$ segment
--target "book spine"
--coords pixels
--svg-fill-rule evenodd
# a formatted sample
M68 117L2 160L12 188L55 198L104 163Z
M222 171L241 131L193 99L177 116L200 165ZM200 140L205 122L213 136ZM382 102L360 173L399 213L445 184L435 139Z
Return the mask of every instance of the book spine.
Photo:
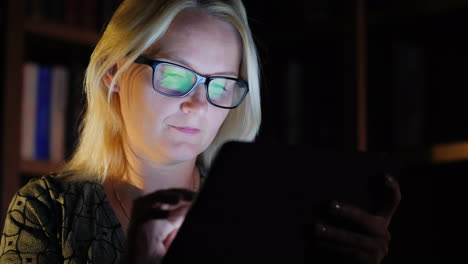
M21 141L21 155L22 159L29 160L34 160L36 121L36 102L37 96L39 67L36 63L28 62L23 65L23 83L22 96Z
M51 76L51 72L49 67L41 66L39 69L38 92L37 101L36 126L35 141L36 139L35 158L37 160L49 160L50 156L49 144L50 128L50 96Z
M65 152L65 115L67 98L68 84L68 71L65 67L61 66L56 66L52 68L51 97L51 115L50 148L50 157L51 161L56 162L60 162L64 160Z

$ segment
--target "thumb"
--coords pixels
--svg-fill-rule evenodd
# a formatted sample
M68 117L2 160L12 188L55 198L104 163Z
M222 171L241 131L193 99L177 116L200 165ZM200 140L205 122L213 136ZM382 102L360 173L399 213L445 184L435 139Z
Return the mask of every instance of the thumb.
M385 200L385 204L382 207L376 214L385 218L390 222L392 217L397 209L400 203L401 197L400 187L399 184L395 178L388 174L385 176L386 186L388 190L388 196Z
M170 246L172 243L172 242L176 236L179 230L179 228L175 228L172 232L169 233L163 243L166 249L167 250Z

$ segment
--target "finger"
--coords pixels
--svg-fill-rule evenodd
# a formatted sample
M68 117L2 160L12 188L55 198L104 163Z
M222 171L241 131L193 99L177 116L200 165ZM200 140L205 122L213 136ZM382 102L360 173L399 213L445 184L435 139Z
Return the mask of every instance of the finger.
M342 245L356 247L367 251L371 251L376 246L373 240L367 237L360 234L345 230L321 223L316 225L316 234L319 239L326 241L331 242Z
M401 193L399 184L395 178L388 174L386 176L386 186L388 187L389 191L389 195L387 201L387 203L383 205L383 206L377 213L377 215L384 217L390 222L400 203L401 199Z
M132 213L139 217L140 214L144 214L146 209L153 207L158 207L164 204L173 205L177 204L181 201L192 201L195 196L195 192L190 190L182 189L169 189L165 190L160 190L144 196L138 198L134 200L133 205Z
M163 219L168 218L168 217L170 213L169 211L158 208L151 208L148 210L147 217L149 219Z
M159 190L150 194L140 197L135 201L142 204L153 204L156 202L172 204L177 204L180 200L191 201L195 198L195 192L187 189L181 189L173 188L171 189Z
M132 218L130 222L129 227L127 231L128 241L133 241L128 245L131 252L136 252L135 250L141 247L146 248L146 250L151 250L155 249L157 253L158 252L164 252L165 248L163 244L164 240L171 231L175 228L173 223L172 223L166 219L163 219L159 216L154 216L161 212L154 210L150 210L146 216L146 220L145 218L139 219L140 222L137 222L137 219ZM150 216L156 217L152 220ZM140 246L139 242L142 242Z
M172 211L170 215L169 220L174 223L175 226L180 227L185 219L186 216L190 207L188 206L186 207L180 207L179 209Z
M168 249L172 243L172 242L176 236L179 230L179 228L175 228L172 232L169 233L163 243L166 249Z
M135 221L141 222L145 222L149 220L163 219L167 219L174 222L182 216L185 216L191 204L187 202L182 201L175 205L165 204L158 204L158 206L145 209L146 210L135 215Z
M167 248L164 244L169 235L173 232L173 230L177 229L178 228L174 226L174 224L167 220L162 219L158 219L145 223L146 227L144 230L149 233L149 237L152 241L152 243L163 245L165 250Z
M193 201L196 196L196 192L193 191L188 189L178 188L173 188L166 191L177 194L182 199L180 200L189 201Z
M340 218L345 219L361 229L365 232L371 235L387 237L389 235L387 227L388 227L388 223L387 219L381 216L375 216L360 208L341 202L335 201L331 203L331 215L336 218Z
M143 212L139 212L132 215L131 220L132 221L141 224L151 220L161 219L165 219L169 217L170 212L166 210L162 210L161 208L148 208Z
M344 248L353 248L357 250L365 252L370 255L377 255L384 256L388 254L388 250L390 241L383 237L377 238L372 238L365 235L342 229L328 225L322 224L318 224L316 227L316 233L318 238L322 241L330 242Z
M162 210L173 211L179 209L177 208L186 207L190 207L192 203L192 201L180 200L178 202L173 204L158 202L154 203L153 206L155 208L161 208Z
M342 246L344 245L339 246L334 243L326 241L319 241L314 244L320 251L329 253L334 256L339 255L344 257L349 260L353 259L359 263L379 263L382 261L377 256L373 256L366 252L354 247L350 246ZM353 260L349 262L355 263Z

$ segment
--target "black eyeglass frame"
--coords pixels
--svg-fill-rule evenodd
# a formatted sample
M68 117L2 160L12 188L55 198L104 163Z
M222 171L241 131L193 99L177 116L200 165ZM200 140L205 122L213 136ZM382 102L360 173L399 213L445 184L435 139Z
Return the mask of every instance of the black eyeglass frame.
M248 83L243 80L231 77L223 76L203 76L186 67L170 62L155 60L150 59L143 56L139 56L134 62L139 64L143 64L152 67L153 71L152 80L153 89L159 93L166 96L171 97L181 98L186 96L192 92L200 83L204 84L206 91L206 97L208 102L214 106L226 109L233 109L239 106L244 100L249 91ZM154 84L155 73L157 66L162 64L165 64L179 67L187 70L191 72L195 75L197 79L194 85L185 93L181 95L174 95L165 93L157 89ZM236 81L241 83L245 88L244 93L237 104L233 106L222 106L215 103L210 100L208 90L209 83L213 80L219 78L223 78Z

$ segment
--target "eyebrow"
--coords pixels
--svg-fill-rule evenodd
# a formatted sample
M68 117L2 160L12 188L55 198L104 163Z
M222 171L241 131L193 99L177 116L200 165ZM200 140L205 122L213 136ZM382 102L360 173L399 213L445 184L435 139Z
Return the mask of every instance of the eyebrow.
M219 72L212 74L207 75L205 74L200 74L199 72L195 71L193 66L188 62L182 58L175 55L163 54L161 57L163 60L166 59L180 65L184 66L201 75L210 76L228 76L226 77L233 76L239 78L237 73L233 72ZM150 55L157 58L160 51L160 49L157 50Z

